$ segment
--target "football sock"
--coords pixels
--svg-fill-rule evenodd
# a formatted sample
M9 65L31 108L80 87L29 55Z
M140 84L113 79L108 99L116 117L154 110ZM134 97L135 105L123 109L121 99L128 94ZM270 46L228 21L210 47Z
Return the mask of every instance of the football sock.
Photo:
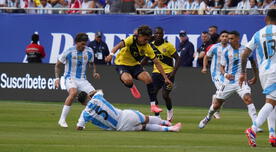
M274 106L274 108L270 114L269 115L267 119L268 124L269 136L271 136L275 137L275 130L276 116L276 109Z
M170 127L163 126L155 124L146 124L145 130L150 131L169 131L169 129Z
M207 116L208 119L211 119L213 115L216 111L215 109L214 111L213 105L214 104L212 104L209 109Z
M64 105L62 111L60 118L60 120L64 120L65 121L68 114L70 110L71 106Z
M154 116L149 116L149 120L148 124L152 124L165 125L169 123L167 120L162 120L161 118Z
M255 107L253 103L252 103L248 105L247 104L248 109L248 113L253 123L256 119L257 117L256 107L255 109Z
M147 84L147 91L151 102L154 101L156 101L156 93L155 92L153 83L149 83L151 84Z
M266 103L261 109L259 112L257 117L252 126L253 131L256 132L257 132L257 129L262 125L269 115L273 109L273 108L272 104L268 103Z

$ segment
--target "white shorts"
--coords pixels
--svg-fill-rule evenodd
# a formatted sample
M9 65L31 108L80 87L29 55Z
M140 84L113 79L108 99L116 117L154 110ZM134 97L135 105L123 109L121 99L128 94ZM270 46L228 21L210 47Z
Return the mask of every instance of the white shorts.
M234 83L236 84L222 84L218 90L216 92L216 97L217 99L221 99L225 100L230 97L230 96L236 92L243 100L244 95L249 94L251 94L251 89L247 84L243 84L241 88L238 84Z
M222 84L222 82L220 80L220 76L214 76L216 77L212 78L212 82L213 82L217 90L220 89L220 88Z
M79 92L83 91L87 93L89 93L95 90L95 89L87 80L83 79L77 79L67 78L65 81L65 86L68 92L69 92L69 89L74 88L76 88L78 91Z
M266 98L273 99L271 100L276 100L276 64L272 65L271 64L271 68L270 70L266 70L260 69L259 75L260 79L261 85L264 91L263 93L266 94Z
M120 117L116 129L117 127L117 131L139 131L143 129L142 123L144 123L145 119L145 117L141 112L134 110L123 110Z

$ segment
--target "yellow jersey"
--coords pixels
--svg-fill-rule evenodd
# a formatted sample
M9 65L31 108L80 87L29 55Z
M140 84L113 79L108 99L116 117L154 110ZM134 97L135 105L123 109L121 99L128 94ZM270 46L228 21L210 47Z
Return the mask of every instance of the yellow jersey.
M145 45L141 46L136 43L136 37L135 37L132 35L123 40L125 45L125 47L121 48L120 52L117 55L115 60L115 64L117 65L134 66L140 64L140 60L145 56L150 57L148 58L153 59L155 58L155 54L152 48L149 43Z
M162 67L163 67L165 73L170 73L174 70L173 61L173 55L176 51L175 47L169 42L165 41L163 41L165 42L158 46L153 44L155 43L153 41L151 44L154 50L155 55L156 55L160 62ZM154 64L153 73L160 73Z

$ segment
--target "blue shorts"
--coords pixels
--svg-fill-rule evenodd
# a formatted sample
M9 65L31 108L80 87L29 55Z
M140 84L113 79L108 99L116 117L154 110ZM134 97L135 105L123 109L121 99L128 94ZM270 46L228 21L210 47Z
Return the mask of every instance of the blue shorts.
M173 88L169 88L168 89L167 84L166 85L163 77L160 73L152 73L152 77L153 83L155 89L158 90L162 88L167 91L171 91L172 89ZM173 78L169 78L171 82L174 82L174 76Z
M116 70L120 75L121 76L124 72L125 74L125 72L130 74L133 78L138 79L138 75L144 71L143 67L140 65L130 66L120 65L116 65Z

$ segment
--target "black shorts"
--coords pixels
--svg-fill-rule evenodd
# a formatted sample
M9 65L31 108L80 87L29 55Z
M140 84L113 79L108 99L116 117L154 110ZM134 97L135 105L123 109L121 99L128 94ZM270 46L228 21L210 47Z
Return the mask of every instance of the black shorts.
M166 85L163 77L160 73L152 73L152 78L154 86L155 89L158 90L163 87L163 89L168 90L166 91L170 91L173 89L171 88L167 88L167 83ZM174 77L170 78L170 81L173 82L174 82Z
M120 76L125 72L131 74L132 77L136 79L138 79L138 75L144 71L143 67L140 65L130 66L120 65L116 65L116 70L120 75Z

